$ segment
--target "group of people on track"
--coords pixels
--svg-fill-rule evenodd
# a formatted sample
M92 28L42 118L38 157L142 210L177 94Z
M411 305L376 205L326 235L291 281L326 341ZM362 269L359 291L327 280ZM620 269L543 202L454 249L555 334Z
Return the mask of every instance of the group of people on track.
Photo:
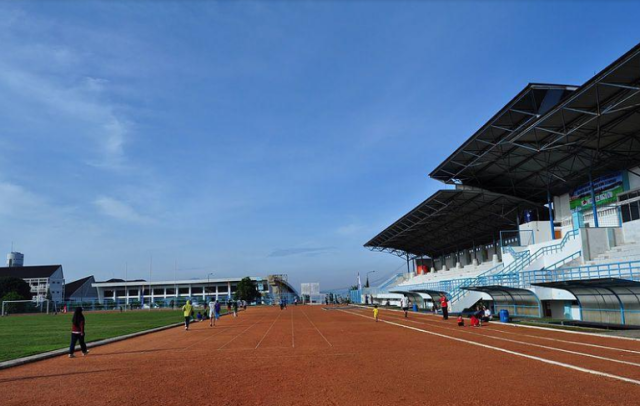
M480 303L470 315L470 323L471 327L479 327L491 320L492 316L490 308ZM439 301L443 320L448 320L449 312L449 302L446 296L442 295ZM403 296L400 300L400 307L404 313L404 317L408 319L408 314L411 303L410 299L406 296ZM379 309L377 304L374 304L373 309L373 316L375 321L379 322ZM457 319L457 325L463 327L465 324L462 314L460 314ZM433 306L434 311L438 311L435 302ZM387 300L387 307L389 304Z

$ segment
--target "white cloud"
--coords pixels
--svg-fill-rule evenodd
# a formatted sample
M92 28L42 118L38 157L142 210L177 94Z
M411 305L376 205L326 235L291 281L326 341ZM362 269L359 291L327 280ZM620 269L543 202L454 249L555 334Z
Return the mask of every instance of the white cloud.
M362 230L362 227L356 224L347 224L349 225L342 226L337 229L336 232L341 235L353 235L357 233Z
M154 222L153 218L140 214L131 206L123 202L113 198L104 196L99 196L94 202L95 206L105 215L122 221L140 224L149 224Z

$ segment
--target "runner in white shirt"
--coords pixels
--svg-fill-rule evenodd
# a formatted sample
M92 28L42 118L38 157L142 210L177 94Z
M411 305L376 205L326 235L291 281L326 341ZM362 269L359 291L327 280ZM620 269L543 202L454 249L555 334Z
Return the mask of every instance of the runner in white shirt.
M403 297L401 300L401 307L404 312L405 318L407 318L408 317L409 301L408 297L404 296Z

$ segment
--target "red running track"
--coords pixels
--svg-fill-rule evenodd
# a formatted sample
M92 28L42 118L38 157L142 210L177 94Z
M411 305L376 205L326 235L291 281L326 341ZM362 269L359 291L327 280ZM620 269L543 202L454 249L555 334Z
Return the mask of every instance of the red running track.
M634 405L640 404L640 341L625 340L536 329L518 328L492 323L481 328L458 328L453 320L445 322L438 317L411 313L407 320L398 312L381 309L381 322L374 322L371 309L351 308L325 310L321 307L291 306L283 312L277 308L252 308L236 317L223 317L216 327L210 328L208 323L196 323L188 333L178 328L96 348L88 356L71 359L60 357L0 372L0 405L25 405L36 403L51 405L329 405Z

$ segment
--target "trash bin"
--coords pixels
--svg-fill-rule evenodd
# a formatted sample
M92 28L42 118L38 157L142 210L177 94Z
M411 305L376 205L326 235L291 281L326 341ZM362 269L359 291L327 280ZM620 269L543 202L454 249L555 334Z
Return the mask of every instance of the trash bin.
M509 314L508 310L504 309L503 309L499 311L500 321L503 323L508 323L509 321Z
M413 311L416 312L418 311L418 307L416 303L414 303L413 306Z

